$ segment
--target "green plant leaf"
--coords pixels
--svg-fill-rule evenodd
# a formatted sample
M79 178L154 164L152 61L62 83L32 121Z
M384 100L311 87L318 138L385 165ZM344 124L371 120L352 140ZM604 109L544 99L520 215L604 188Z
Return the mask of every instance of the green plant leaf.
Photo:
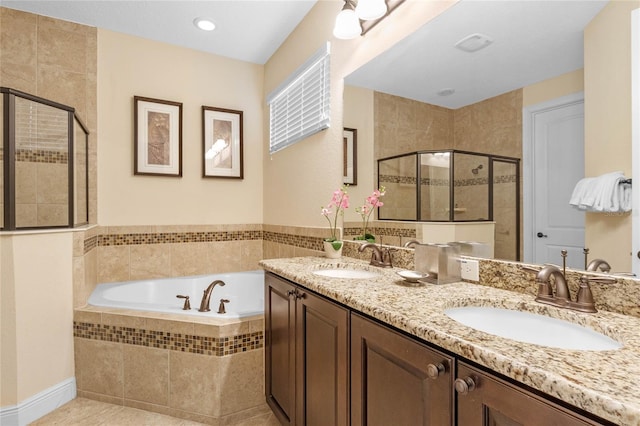
M342 247L343 243L342 241L333 241L331 244L334 250L337 251Z

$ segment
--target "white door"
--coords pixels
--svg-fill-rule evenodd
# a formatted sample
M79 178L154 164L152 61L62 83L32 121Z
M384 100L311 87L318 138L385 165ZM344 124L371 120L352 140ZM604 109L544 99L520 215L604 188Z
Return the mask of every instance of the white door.
M636 276L640 277L640 40L640 9L636 9L632 11L632 118L632 154L633 156L632 169L633 176L632 191L632 270Z
M581 95L566 97L529 108L525 112L526 117L525 135L523 157L525 167L525 212L524 217L525 261L539 264L548 263L562 265L561 250L568 250L567 267L584 269L584 231L585 214L568 204L577 181L584 177L584 103Z

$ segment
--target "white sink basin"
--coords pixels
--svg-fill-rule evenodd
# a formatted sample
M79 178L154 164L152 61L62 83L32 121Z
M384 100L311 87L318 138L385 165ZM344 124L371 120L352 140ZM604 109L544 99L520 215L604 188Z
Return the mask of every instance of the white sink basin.
M562 349L599 351L620 349L623 345L609 337L588 328L562 320L532 313L507 309L488 307L467 307L445 309L445 314L451 318L469 327L491 334L517 341Z
M360 269L340 268L334 268L332 269L322 269L314 271L313 270L313 274L320 276L333 278L350 279L367 279L377 277L379 273Z

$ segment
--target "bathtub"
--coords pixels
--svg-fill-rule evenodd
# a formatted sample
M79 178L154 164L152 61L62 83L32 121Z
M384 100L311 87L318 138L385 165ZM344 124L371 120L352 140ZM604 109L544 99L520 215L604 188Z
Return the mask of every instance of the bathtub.
M213 318L241 318L264 314L264 270L253 271L158 279L99 284L88 299L88 304L93 306L192 315ZM198 311L204 291L213 280L221 280L225 282L225 286L215 286L210 298L210 312L202 312ZM192 310L183 310L184 299L176 298L177 294L189 296ZM217 313L221 298L229 300L225 305L226 313L222 314Z

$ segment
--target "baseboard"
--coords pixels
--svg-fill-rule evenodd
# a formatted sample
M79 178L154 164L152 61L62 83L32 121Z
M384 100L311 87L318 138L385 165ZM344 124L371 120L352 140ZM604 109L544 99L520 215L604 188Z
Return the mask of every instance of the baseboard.
M28 398L17 405L0 408L0 424L4 426L25 426L72 400L76 397L76 382L74 376L49 388L33 396Z

